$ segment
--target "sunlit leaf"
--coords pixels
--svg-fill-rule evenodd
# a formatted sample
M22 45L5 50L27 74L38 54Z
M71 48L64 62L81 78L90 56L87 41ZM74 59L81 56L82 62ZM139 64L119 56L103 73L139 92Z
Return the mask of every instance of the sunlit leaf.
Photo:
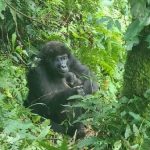
M79 99L83 99L83 96L79 95L75 95L71 96L67 99L70 100Z
M12 49L14 52L16 40L17 36L16 33L13 33L12 36Z
M118 140L120 141L116 141L114 144L114 146L113 150L120 150L120 149L122 145L121 140Z
M138 136L139 135L139 131L138 127L134 124L133 125L133 132L135 136Z
M0 18L3 19L4 19L4 14L3 16L2 11L4 11L6 7L6 5L4 1L5 0L1 0L0 3Z
M133 112L129 112L129 115L133 117L136 121L141 121L142 119L140 115Z
M83 139L85 140L79 141L79 144L78 142L77 147L81 149L82 148L89 146L96 142L98 142L98 139L95 137L91 137L87 138Z
M128 139L132 134L132 133L131 129L129 125L126 126L125 135L125 139Z

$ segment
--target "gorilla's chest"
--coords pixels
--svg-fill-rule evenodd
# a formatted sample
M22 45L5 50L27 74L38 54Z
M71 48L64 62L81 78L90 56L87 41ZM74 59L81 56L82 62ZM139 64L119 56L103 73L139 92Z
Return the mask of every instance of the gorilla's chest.
M50 83L51 88L52 86L52 91L59 91L70 88L66 82L67 81L63 78L61 78L57 80L52 80Z

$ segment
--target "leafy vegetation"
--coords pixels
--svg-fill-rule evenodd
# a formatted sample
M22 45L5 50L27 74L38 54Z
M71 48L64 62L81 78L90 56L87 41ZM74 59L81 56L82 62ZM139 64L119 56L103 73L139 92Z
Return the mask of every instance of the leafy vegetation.
M150 114L149 110L150 90L150 78L149 67L150 60L149 56L150 30L150 0L121 0L119 1L115 0L111 1L107 0L86 0L86 2L82 0L27 0L1 0L0 3L0 145L2 150L33 149L43 150L48 149L53 150L82 149L107 150L148 150L150 146L150 138L149 134L150 128ZM50 121L37 115L31 113L30 108L23 108L23 102L26 98L28 90L26 86L26 72L30 66L36 63L36 55L42 44L51 40L58 40L64 42L70 47L72 51L83 63L88 65L95 73L101 88L99 92L94 95L89 95L85 97L80 97L77 103L70 107L71 109L75 107L82 107L87 111L75 121L82 121L87 127L87 135L84 139L76 140L75 137L71 138L54 132L50 129Z

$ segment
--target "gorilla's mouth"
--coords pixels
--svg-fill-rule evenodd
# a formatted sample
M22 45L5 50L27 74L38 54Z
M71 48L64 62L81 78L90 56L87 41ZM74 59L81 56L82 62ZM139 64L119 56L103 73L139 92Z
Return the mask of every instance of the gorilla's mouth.
M61 75L62 76L66 76L64 75L68 72L66 71L58 70L57 74Z
M58 72L63 74L68 72L70 70L67 68L61 68L58 70L60 71Z

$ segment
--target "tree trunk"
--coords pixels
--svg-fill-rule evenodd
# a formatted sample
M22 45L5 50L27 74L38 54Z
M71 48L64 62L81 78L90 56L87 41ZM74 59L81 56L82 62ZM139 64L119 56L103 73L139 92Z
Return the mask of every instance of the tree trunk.
M150 48L148 48L148 44L145 40L145 37L150 33L146 31L148 30L146 29L145 29L141 32L140 37L140 43L137 45L133 47L132 51L129 51L127 55L127 58L125 66L124 79L123 91L123 95L128 97L129 98L133 97L134 95L138 96L143 97L143 95L150 87Z

